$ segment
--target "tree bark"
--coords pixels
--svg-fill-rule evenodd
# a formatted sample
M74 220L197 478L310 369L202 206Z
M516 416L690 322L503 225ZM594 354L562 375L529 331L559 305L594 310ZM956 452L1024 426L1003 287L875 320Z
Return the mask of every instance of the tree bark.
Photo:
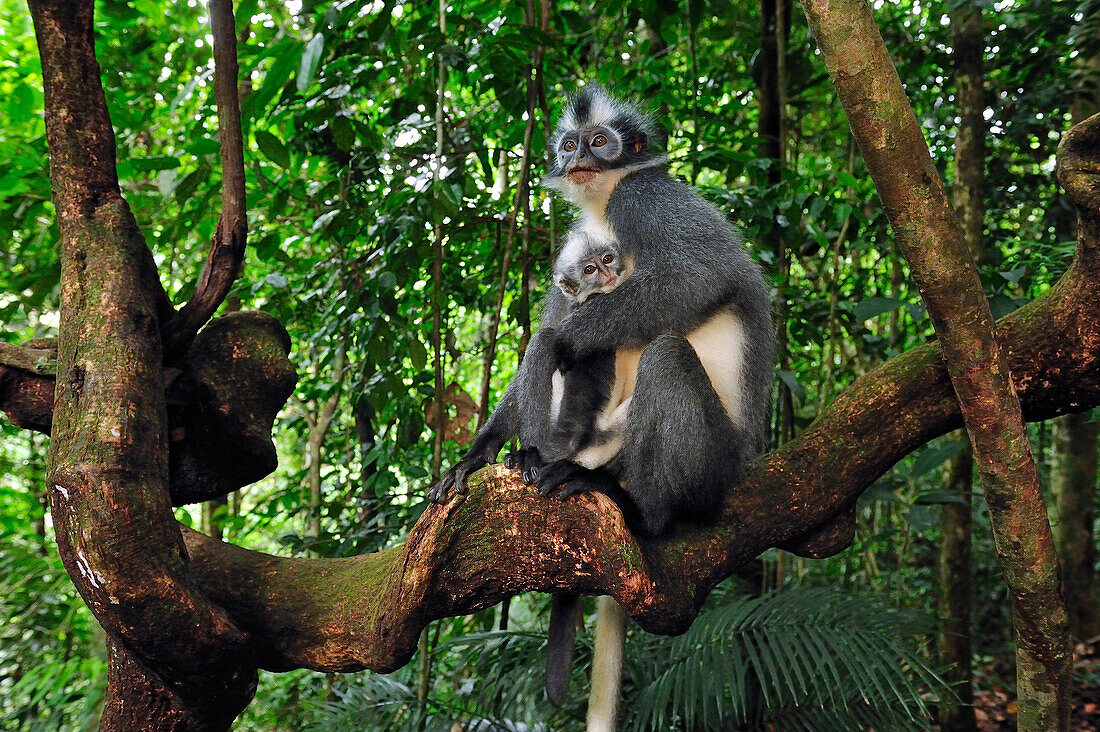
M971 553L973 452L968 447L949 460L945 487L957 502L944 504L940 512L941 542L938 548L937 577L937 614L941 622L937 643L938 660L958 698L958 705L940 705L937 716L943 732L975 732L976 723L973 707L971 632ZM981 258L984 230L984 163L986 126L984 120L984 33L980 7L969 3L956 8L951 15L951 30L956 82L955 96L960 120L955 139L953 202L971 258L977 263Z
M1028 439L1007 359L994 333L993 319L960 227L947 198L918 123L867 4L858 0L805 0L806 13L896 235L935 328L961 408L987 498L1002 572L1013 596L1017 646L1017 693L1020 700L1019 725L1024 730L1061 729L1068 723L1070 663L1066 614L1053 542ZM912 161L901 169L898 159Z
M1097 604L1095 569L1096 549L1093 536L1094 508L1097 474L1098 442L1100 423L1091 422L1088 412L1060 417L1054 424L1054 465L1050 476L1056 516L1053 526L1055 541L1061 561L1071 633L1076 638L1086 640L1100 635L1100 609Z

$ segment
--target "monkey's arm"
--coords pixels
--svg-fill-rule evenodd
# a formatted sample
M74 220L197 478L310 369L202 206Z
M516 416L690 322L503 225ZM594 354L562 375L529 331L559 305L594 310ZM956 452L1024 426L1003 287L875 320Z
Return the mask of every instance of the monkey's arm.
M441 477L437 483L429 488L427 498L436 503L445 503L452 488L459 493L465 493L468 475L495 461L498 454L506 442L517 434L519 422L518 398L517 394L521 380L518 374L506 391L502 399L485 424L476 436L471 447L461 459Z
M704 321L724 304L731 301L731 293L735 288L735 278L722 276L712 270L706 273L668 266L655 271L637 271L611 292L591 297L567 315L556 329L555 344L558 358L566 360L585 356L596 351L642 347L661 334L685 335Z
M547 419L550 403L550 379L555 367L552 354L554 334L553 325L560 321L563 310L568 304L564 299L551 297L546 304L543 317L543 327L533 335L526 355L500 402L478 433L468 451L428 492L429 499L438 503L445 502L452 487L459 493L465 492L465 481L469 474L494 461L505 443L518 435L525 448L544 448L549 437L549 423Z

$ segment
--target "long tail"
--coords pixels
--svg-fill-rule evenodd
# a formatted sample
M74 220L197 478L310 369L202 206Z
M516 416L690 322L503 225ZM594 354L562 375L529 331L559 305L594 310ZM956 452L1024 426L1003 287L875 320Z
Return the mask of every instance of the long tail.
M598 597L596 628L587 716L586 732L612 732L616 729L617 709L620 693L626 620L626 616L616 602L609 596Z
M568 693L568 685L574 655L576 630L583 608L580 596L575 594L554 594L552 600L546 660L545 684L548 697L552 704L560 707L564 702Z

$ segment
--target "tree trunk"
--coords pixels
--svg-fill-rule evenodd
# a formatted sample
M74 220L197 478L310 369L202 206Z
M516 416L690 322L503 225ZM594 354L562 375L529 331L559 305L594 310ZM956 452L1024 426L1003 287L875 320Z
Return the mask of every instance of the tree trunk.
M940 705L937 716L942 732L973 732L976 728L973 706L971 631L970 623L972 542L971 536L973 456L968 445L963 451L948 462L945 489L959 502L944 504L940 514L941 541L937 555L937 615L941 623L937 640L937 655L939 663L944 668L943 675L958 696L958 705Z
M973 732L976 728L973 706L972 665L970 636L971 566L972 542L971 538L973 453L969 446L949 461L945 488L959 502L944 504L940 515L942 540L938 549L937 576L937 614L941 622L937 645L938 659L958 697L958 705L939 707L938 718L943 732ZM969 3L956 8L951 15L953 52L956 75L956 99L960 120L955 140L953 202L971 258L976 262L981 258L984 229L984 143L986 128L984 120L984 34L980 7Z
M782 181L782 173L786 163L785 129L786 101L785 53L789 22L787 0L760 0L759 10L761 18L760 53L757 85L759 94L760 113L759 130L762 143L762 154L771 161L767 179L773 194ZM778 290L775 306L775 317L777 325L777 359L781 370L788 371L790 366L787 326L787 289L790 285L790 252L786 246L779 222L773 221L765 236L764 245L773 251L776 264L776 282ZM794 411L792 391L781 379L778 385L778 407L776 411L776 444L781 445L793 436Z
M995 336L992 315L972 263L963 232L951 208L920 128L867 4L859 0L805 0L806 13L895 233L935 328L971 442L987 498L1002 572L1013 596L1017 649L1017 690L1020 701L1020 730L1059 730L1068 723L1070 666L1067 621L1056 555L1019 402L1004 351Z
M252 640L223 611L191 588L187 555L171 509L168 488L168 452L160 322L171 314L150 253L118 188L114 140L93 43L93 3L34 0L30 4L42 63L51 183L60 232L61 295L56 387L50 449L51 512L60 556L77 589L113 643L103 729L130 729L148 708L188 709L187 729L224 729L252 697L257 676Z
M1100 635L1100 609L1097 604L1095 569L1096 549L1093 536L1094 508L1100 423L1091 422L1089 413L1066 415L1054 422L1054 465L1051 474L1051 488L1054 498L1056 520L1053 524L1055 541L1061 561L1071 633L1078 639L1087 639Z

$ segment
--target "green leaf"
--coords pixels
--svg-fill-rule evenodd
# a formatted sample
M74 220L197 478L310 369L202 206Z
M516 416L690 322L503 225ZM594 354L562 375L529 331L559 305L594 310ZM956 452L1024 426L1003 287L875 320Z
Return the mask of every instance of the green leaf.
M131 158L131 162L135 171L141 172L167 170L178 168L180 165L180 161L176 156L160 155L156 156L137 157Z
M275 233L270 233L265 235L255 242L249 241L255 249L257 257L263 261L271 262L277 260L278 256L281 252L279 237Z
M333 118L330 123L334 141L337 146L341 151L346 152L350 151L354 145L355 137L354 131L351 124L346 116L341 115Z
M905 301L890 298L872 297L857 304L853 309L853 314L857 321L863 322L877 316L897 309L907 304Z
M845 171L838 171L836 175L837 181L840 185L846 186L850 188L857 188L860 182L851 174Z
M270 160L284 169L290 167L290 162L289 155L283 143L273 134L264 130L254 130L254 136L258 146L262 153Z
M281 93L295 66L300 56L301 43L289 39L285 39L275 46L279 50L271 67L264 76L259 88L247 97L242 107L243 115L251 119L256 119L266 110L267 106L275 96Z
M969 443L964 440L953 440L922 450L915 460L909 472L909 477L918 477L941 465L949 459L961 453Z
M427 352L425 347L416 336L415 334L411 334L408 341L410 361L415 369L420 370L425 369L427 362Z
M998 274L1005 280L1014 285L1018 285L1023 276L1027 273L1029 268L1027 266L1023 266L1007 271L999 271Z
M201 157L205 155L214 154L220 152L220 146L217 140L207 137L199 137L192 141L186 148L187 152L197 157Z
M324 33L318 33L313 36L304 49L298 69L296 81L296 87L300 93L304 93L308 89L319 66L324 47Z

